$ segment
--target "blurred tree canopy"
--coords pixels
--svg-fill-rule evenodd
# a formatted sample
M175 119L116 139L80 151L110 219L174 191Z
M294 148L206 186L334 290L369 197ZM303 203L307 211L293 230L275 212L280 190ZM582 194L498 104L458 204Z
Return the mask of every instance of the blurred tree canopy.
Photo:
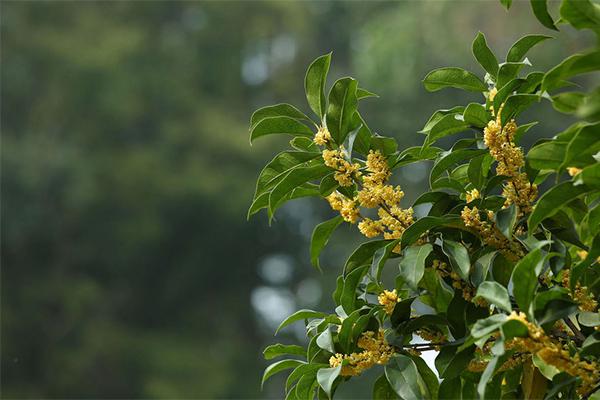
M277 143L257 144L251 153L247 142L247 122L252 109L284 99L293 103L303 98L303 88L297 82L310 58L332 50L336 53L335 75L351 71L365 80L360 84L388 99L384 109L373 100L366 108L374 127L411 146L429 111L448 101L454 94L440 94L435 105L414 80L436 65L465 64L464 45L484 23L492 45L506 49L518 35L507 35L515 25L529 23L533 32L540 29L517 3L509 16L498 15L495 3L474 8L454 7L451 2L405 3L277 2L3 2L1 15L2 85L2 396L7 397L152 397L263 397L257 383L264 364L259 352L270 333L249 301L255 288L264 284L256 265L269 253L284 251L295 259L294 282L313 275L305 251L306 232L297 230L295 221L279 221L268 236L263 235L267 220L258 217L246 223L245 212L252 196L255 174ZM590 38L573 33L570 43L559 42L545 48L561 54L563 46L577 47ZM417 171L416 178L404 184L413 199L427 171ZM536 52L536 62L543 64L552 58ZM434 22L444 14L447 25Z

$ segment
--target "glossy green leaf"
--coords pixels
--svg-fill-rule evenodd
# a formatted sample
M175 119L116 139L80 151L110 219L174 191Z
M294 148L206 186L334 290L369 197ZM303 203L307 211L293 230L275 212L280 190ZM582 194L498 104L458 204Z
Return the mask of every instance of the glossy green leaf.
M600 70L600 51L598 50L589 53L572 55L564 60L559 64L546 73L543 79L541 89L546 91L554 89L560 86L561 82L574 76L580 74Z
M490 303L508 312L512 312L512 308L508 292L506 288L498 283L493 281L485 281L478 286L477 292L477 296L483 298Z
M433 143L439 139L444 137L465 131L469 128L469 123L465 122L460 115L456 114L448 114L441 118L431 129L427 137L427 144Z
M306 162L320 157L322 155L318 152L286 151L280 153L276 156L262 170L258 177L254 197L256 197L264 193L271 188L285 176L285 172L297 166Z
M550 140L537 144L531 148L527 155L527 160L530 166L533 168L541 170L547 169L556 170L560 168L564 161L566 149L569 143L556 140Z
M389 383L385 375L381 375L374 383L373 387L372 398L374 400L399 400L400 398L398 397Z
M311 256L311 262L315 267L320 268L319 261L319 256L321 252L327 244L330 236L344 219L340 216L337 216L327 221L323 222L316 226L312 233L311 240L310 250Z
M503 235L510 240L512 240L514 226L516 222L518 213L517 207L513 203L510 206L502 209L495 214L496 225Z
M298 120L290 117L282 116L277 117L268 117L261 120L252 127L250 133L250 141L251 143L258 138L269 135L280 134L284 134L298 136L312 137L314 133L310 128Z
M373 240L362 244L353 252L346 262L344 268L344 275L347 275L355 269L365 265L370 265L372 261L375 252L379 249L387 245L392 240Z
M358 89L357 87L357 97L359 100L362 99L372 97L379 97L378 95L365 89L359 87Z
M446 379L451 379L460 375L466 368L469 363L474 357L474 345L458 352L458 346L444 346L439 353L435 360L435 365L440 377Z
M527 53L531 48L545 40L553 38L550 36L533 34L524 36L512 45L508 52L506 57L506 61L511 62L521 62Z
M468 278L471 264L468 252L464 245L460 243L445 239L444 238L442 245L442 249L444 253L448 257L453 269L458 273L461 278L468 281Z
M497 82L497 87L502 88L512 80L517 78L519 72L525 65L529 65L527 59L523 62L506 62L501 64L499 68Z
M578 317L579 323L584 326L592 327L600 325L600 313L596 312L581 312Z
M600 7L599 5L588 0L563 0L560 9L560 14L562 19L569 22L575 29L583 29L588 28L600 33Z
M423 128L417 132L427 134L436 123L442 118L446 115L453 114L462 114L466 108L463 106L457 106L450 109L443 109L435 111L431 116Z
M491 118L491 116L484 106L478 103L470 103L466 108L463 114L464 121L469 124L473 126L481 128L485 127Z
M430 183L438 179L443 172L460 162L472 159L473 158L489 152L485 149L460 149L458 150L451 150L441 153L438 157L430 173Z
M280 324L275 333L276 334L282 329L287 326L297 321L302 320L313 318L323 318L327 316L325 313L306 309L301 309L288 317Z
M308 103L310 107L320 118L324 117L326 110L325 88L327 76L329 70L331 58L331 53L319 57L312 62L307 71L305 79L305 90Z
M304 362L297 360L287 359L289 360L282 360L274 363L268 366L264 371L261 383L261 388L265 381L266 381L272 376L278 373L288 369L294 368L302 364L306 364Z
M328 327L318 336L316 340L316 344L322 349L327 351L333 354L337 353L336 352L331 331Z
M340 301L340 305L343 307L344 311L348 314L352 313L356 308L356 296L357 298L356 290L360 282L363 277L367 272L370 265L366 265L355 269L350 272L345 276L342 294Z
M565 181L553 187L541 196L536 205L528 220L528 226L531 232L545 219L554 215L566 204L575 199L593 190L585 185L574 185L572 181Z
M553 19L550 15L547 8L547 0L530 0L531 7L535 16L541 24L550 29L558 31L554 23Z
M314 122L302 112L292 105L283 103L282 104L278 104L261 108L256 111L252 114L250 123L252 129L257 123L266 118L275 117L287 117L312 123Z
M319 179L326 175L331 170L324 165L316 165L309 167L301 167L293 169L274 187L269 196L269 208L272 213L286 201L285 196L293 190L303 184L313 180Z
M420 246L413 246L409 247L404 250L402 259L399 265L399 274L408 284L412 289L417 290L418 284L423 277L426 259L433 249L432 244L425 244Z
M329 101L326 114L327 126L335 143L342 144L347 136L355 127L353 127L353 116L357 109L358 102L357 93L357 80L347 77L338 80L334 83L329 93Z
M513 294L520 310L528 314L530 318L533 316L530 309L530 305L534 297L536 289L538 286L538 277L542 270L544 258L541 253L541 249L537 249L525 255L516 265L513 271L511 279L513 286Z
M489 73L494 79L497 75L498 69L498 61L493 53L489 48L486 41L485 37L483 33L479 32L474 40L472 44L472 52L476 59L485 71Z
M463 69L454 67L448 67L436 69L427 74L423 81L426 90L432 92L440 90L444 88L451 87L476 92L483 92L488 89L486 84L474 74Z
M342 366L341 365L331 368L323 368L317 371L317 380L320 386L324 391L329 398L331 398L333 386L336 379L341 373Z
M436 227L449 226L459 226L463 223L460 217L449 216L441 217L436 217L428 216L419 219L405 230L401 238L401 247L403 248L412 244L425 232Z
M400 354L393 356L385 367L385 374L388 381L395 393L403 399L425 399L425 389L423 386L422 379L419 374L417 368L412 359L404 355Z
M560 112L568 114L572 114L576 113L579 108L584 104L586 97L586 93L576 92L565 92L559 94L552 97L552 104L554 109Z
M291 355L306 356L306 350L302 346L294 345L274 344L267 347L263 350L263 354L264 358L268 360L282 355Z
M532 94L515 94L508 97L506 101L503 109L501 115L501 122L503 126L512 119L517 117L520 113L526 109L532 104L539 101L539 96Z

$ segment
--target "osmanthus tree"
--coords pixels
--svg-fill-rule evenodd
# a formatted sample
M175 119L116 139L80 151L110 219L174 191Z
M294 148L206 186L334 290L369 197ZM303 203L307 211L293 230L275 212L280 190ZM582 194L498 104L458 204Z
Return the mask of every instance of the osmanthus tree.
M374 399L597 398L600 385L600 316L597 303L600 285L600 88L584 90L568 81L578 74L600 70L600 50L594 49L568 57L550 70L521 74L522 67L531 65L525 56L530 48L552 38L542 35L526 35L516 42L501 63L488 47L482 32L472 42L473 54L485 72L483 77L456 67L435 69L422 80L426 90L435 91L450 87L481 93L482 101L435 111L422 130L424 145L399 150L394 139L373 133L358 109L361 100L374 95L348 76L337 80L325 95L331 53L318 58L310 65L305 80L306 97L317 122L292 105L280 104L259 109L251 117L250 140L273 134L292 134L291 149L279 153L260 173L249 215L266 208L269 219L284 202L306 196L323 197L339 215L315 227L310 250L312 263L319 269L319 255L334 230L342 223L353 224L367 239L347 259L333 295L337 307L332 313L302 309L285 319L279 329L303 319L309 340L308 347L277 343L264 349L266 359L284 357L267 367L262 381L284 370L291 370L284 389L288 399L332 398L338 386L372 368L382 371L373 388ZM550 101L558 112L575 115L579 121L525 150L519 143L536 121L521 121L519 115L536 102ZM430 189L407 208L401 188L390 183L391 175L406 164L431 161ZM559 22L600 33L600 6L587 0L562 0ZM544 0L531 0L534 13L546 27L557 29ZM439 139L462 132L470 133L447 150L436 145ZM434 349L439 352L435 360L436 375L420 357L421 352ZM397 266L395 282L382 281L382 269L387 265Z

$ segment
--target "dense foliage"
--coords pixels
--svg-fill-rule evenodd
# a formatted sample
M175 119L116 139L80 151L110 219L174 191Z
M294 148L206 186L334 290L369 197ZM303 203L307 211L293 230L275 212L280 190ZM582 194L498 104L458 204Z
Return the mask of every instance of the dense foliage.
M600 294L600 106L600 88L585 91L568 81L577 75L600 70L600 50L594 49L567 58L548 71L521 72L532 63L525 57L529 49L552 38L544 35L527 35L515 42L501 64L480 32L472 43L473 54L485 73L484 77L456 67L435 69L422 80L427 91L455 88L482 94L482 101L435 111L422 130L424 145L398 150L395 140L372 132L358 109L361 100L376 96L349 77L337 79L325 96L331 53L320 57L311 64L305 78L306 97L317 122L292 105L282 104L261 108L251 116L250 141L270 134L292 134L291 149L278 154L260 173L249 215L266 208L270 219L286 201L307 196L323 197L339 215L316 226L311 239L311 261L320 269L319 255L340 223L354 224L367 239L347 259L333 295L337 307L333 314L302 309L283 321L279 329L304 319L309 340L308 348L278 343L264 351L266 359L287 356L266 368L263 382L276 373L292 369L286 383L286 399L331 398L338 386L371 368L383 368L373 387L373 399L445 398L590 398L600 386L600 317L597 299ZM573 115L579 120L562 132L553 132L526 151L519 143L536 121L521 121L520 115L538 102L550 101L557 112ZM415 162L431 162L430 189L407 208L401 204L405 193L391 182L394 171ZM559 21L600 34L600 7L588 1L562 0ZM531 0L533 13L549 29L559 30L544 1ZM438 350L435 362L438 378L420 356L423 351ZM449 150L435 146L441 138L462 133ZM384 268L397 266L394 282L386 282ZM510 9L510 0L501 2Z

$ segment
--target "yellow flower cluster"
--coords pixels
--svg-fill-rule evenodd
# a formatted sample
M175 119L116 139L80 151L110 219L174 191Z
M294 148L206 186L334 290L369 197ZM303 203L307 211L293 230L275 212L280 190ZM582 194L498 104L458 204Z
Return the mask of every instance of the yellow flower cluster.
M336 192L326 198L334 210L338 210L346 221L355 223L361 215L358 210L359 205L366 208L378 208L377 213L379 219L363 218L358 227L361 233L370 238L383 235L385 239L399 239L406 228L414 222L413 208L403 209L398 205L404 196L404 194L400 187L386 184L391 174L386 158L378 151L370 151L367 157L366 164L367 174L363 176L359 170L360 165L349 163L344 157L344 151L342 147L337 150L323 150L323 158L326 165L336 170L335 178L341 186L350 186L355 180L363 183L355 199L348 199ZM393 251L400 252L399 245Z
M388 362L393 353L393 347L388 344L384 337L384 331L380 329L377 334L371 331L364 332L359 339L357 343L358 347L364 350L362 352L347 354L338 353L330 357L329 361L330 367L336 367L342 364L341 376L356 376L375 365L376 364L384 365Z
M497 174L509 177L509 183L504 186L503 194L506 199L505 206L512 204L516 204L522 212L526 213L531 211L533 202L537 196L537 186L529 182L527 174L520 171L524 164L524 154L521 148L516 145L513 140L517 129L516 123L512 120L502 127L500 118L501 110L499 110L495 119L491 120L484 129L484 140L492 157L498 162L496 170Z
M346 160L344 147L341 145L339 149L331 150L323 150L322 155L325 165L336 170L334 177L339 184L344 187L350 186L354 183L354 179L360 178L361 172L359 171L360 165L356 163L353 164Z
M379 304L382 305L385 311L388 315L392 314L394 309L396 305L400 300L397 293L397 289L391 291L385 290L379 294L378 299Z
M447 337L442 331L435 330L428 328L421 328L414 333L430 343L434 344L437 343L442 343L447 341ZM440 351L440 346L434 346L435 351Z
M322 146L324 146L330 143L332 139L331 135L326 126L320 126L313 140L315 144Z
M353 200L349 200L348 198L336 191L327 196L326 199L330 205L333 210L339 211L341 215L345 221L353 224L357 221L360 215L356 202Z
M586 286L582 286L578 281L571 295L574 301L578 303L578 306L581 311L595 312L598 307L598 303L593 295ZM570 288L570 270L565 268L562 272L562 284L566 289Z
M585 395L592 389L600 378L600 363L588 361L581 359L578 353L571 354L567 346L562 344L546 335L543 329L529 322L526 318L525 314L521 312L518 313L514 312L508 317L521 322L528 327L528 337L515 338L506 344L507 348L538 355L544 362L555 367L561 371L565 372L573 376L581 378L581 384L578 389L579 395Z
M469 203L475 200L480 198L480 192L477 190L479 189L474 189L470 191L467 191L466 195L466 199L467 203Z
M461 213L461 217L465 226L475 229L480 235L485 244L499 249L506 258L512 261L516 261L522 257L523 253L518 243L508 240L500 231L495 224L482 220L479 211L477 207L469 208L466 205ZM488 219L492 219L494 214L488 210Z

